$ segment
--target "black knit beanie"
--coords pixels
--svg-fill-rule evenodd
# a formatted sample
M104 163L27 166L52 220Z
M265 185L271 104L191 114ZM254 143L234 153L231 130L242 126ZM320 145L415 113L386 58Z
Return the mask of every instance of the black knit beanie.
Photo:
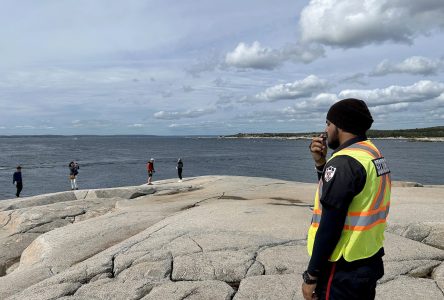
M373 122L373 119L369 110L367 106L363 100L350 98L339 101L331 106L327 114L327 120L331 122L339 128L345 131L358 135L365 135L366 131L370 128Z

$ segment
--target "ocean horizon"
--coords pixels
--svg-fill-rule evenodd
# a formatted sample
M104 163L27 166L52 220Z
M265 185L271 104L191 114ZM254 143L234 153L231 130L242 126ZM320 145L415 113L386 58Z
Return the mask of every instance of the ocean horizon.
M168 136L124 135L65 135L63 136L0 136L0 199L14 198L15 188L12 183L12 174L19 163L22 167L24 186L22 196L28 196L70 190L68 163L73 160L77 160L80 166L78 181L80 189L107 188L112 187L138 185L146 183L146 163L151 157L155 158L156 171L153 181L177 177L175 166L178 158L182 158L184 162L184 177L208 175L230 175L264 177L303 182L316 182L317 178L308 148L309 140L299 140L259 138L250 139L222 138L215 136ZM428 143L405 140L375 139L374 143L379 147L386 158L392 173L393 180L418 182L424 184L444 184L444 171L439 162L444 160L444 143Z

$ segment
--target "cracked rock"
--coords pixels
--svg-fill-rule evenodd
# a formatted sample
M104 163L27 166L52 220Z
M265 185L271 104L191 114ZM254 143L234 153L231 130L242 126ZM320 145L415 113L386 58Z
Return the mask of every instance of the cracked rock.
M293 246L281 246L271 247L264 250L259 253L257 257L257 261L261 262L264 266L266 275L288 274L297 273L302 273L306 269L308 262L309 258L307 254L306 246L298 245Z
M250 267L247 272L246 277L257 276L266 274L265 273L265 269L263 264L258 261L255 261Z
M300 274L287 274L283 275L268 275L249 277L241 281L238 291L232 300L251 300L255 299L280 300L303 300L301 291L302 279Z
M388 261L384 263L384 275L379 282L382 283L392 280L401 275L408 275L414 277L427 277L435 267L439 265L442 262L435 260L413 260L411 261Z
M0 257L15 245L29 243L43 233L24 253L17 269L19 253L7 264L0 265L0 299L41 300L155 299L302 299L300 288L302 282L301 273L306 268L309 258L306 252L306 236L312 212L306 206L311 204L316 185L282 181L273 179L227 176L205 176L187 179L186 184L177 184L176 180L157 181L154 186L140 188L156 189L157 195L144 195L135 187L113 189L122 196L137 199L121 199L114 204L112 198L93 198L99 196L115 196L111 188L106 191L76 191L73 195L78 199L52 198L55 203L41 206L25 199L16 200L21 209L9 210L15 202L0 203L0 238L8 243L0 243ZM437 248L442 234L438 225L444 223L442 189L420 188L394 188L389 219L394 229L386 233L385 252L386 275L378 287L378 299L406 299L444 297L442 292L444 251ZM188 186L199 187L192 191L183 188ZM13 223L25 215L24 222Z
M123 299L134 300L139 299L149 293L154 286L154 283L151 278L143 278L122 280L116 279L107 278L98 280L82 286L76 291L75 296L78 297L83 297L86 299L115 300L119 300Z
M439 300L443 300L443 295L442 291L438 287L434 280L419 278L414 278L406 276L401 276L386 283L377 286L376 293L376 299L385 300L395 300L416 299Z
M207 280L205 281L189 281L171 282L157 286L146 296L141 300L180 300L184 299L191 300L228 300L232 299L232 295L234 294L234 289L224 282Z
M245 277L249 268L253 262L253 253L237 251L219 251L215 252L210 252L196 253L185 256L174 257L174 261L172 279L178 281L183 280L187 280L191 281L196 280L219 280L227 282L238 282Z
M440 288L444 296L444 262L434 269L431 275L432 275L432 277L436 282L439 288Z

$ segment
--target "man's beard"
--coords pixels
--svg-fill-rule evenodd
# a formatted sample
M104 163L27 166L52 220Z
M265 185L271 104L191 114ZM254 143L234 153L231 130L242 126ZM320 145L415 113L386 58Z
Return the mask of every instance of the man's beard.
M337 139L328 143L328 147L334 150L338 148L340 145L339 139Z
M334 134L335 139L328 142L328 147L334 150L338 148L340 146L339 135L339 131L336 127Z

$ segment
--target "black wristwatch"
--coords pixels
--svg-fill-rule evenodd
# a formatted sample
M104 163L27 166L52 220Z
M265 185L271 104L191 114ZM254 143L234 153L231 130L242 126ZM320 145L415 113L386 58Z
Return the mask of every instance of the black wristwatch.
M310 285L315 284L317 283L317 279L311 279L309 273L308 275L308 271L304 271L304 274L303 272L302 276L304 283Z

